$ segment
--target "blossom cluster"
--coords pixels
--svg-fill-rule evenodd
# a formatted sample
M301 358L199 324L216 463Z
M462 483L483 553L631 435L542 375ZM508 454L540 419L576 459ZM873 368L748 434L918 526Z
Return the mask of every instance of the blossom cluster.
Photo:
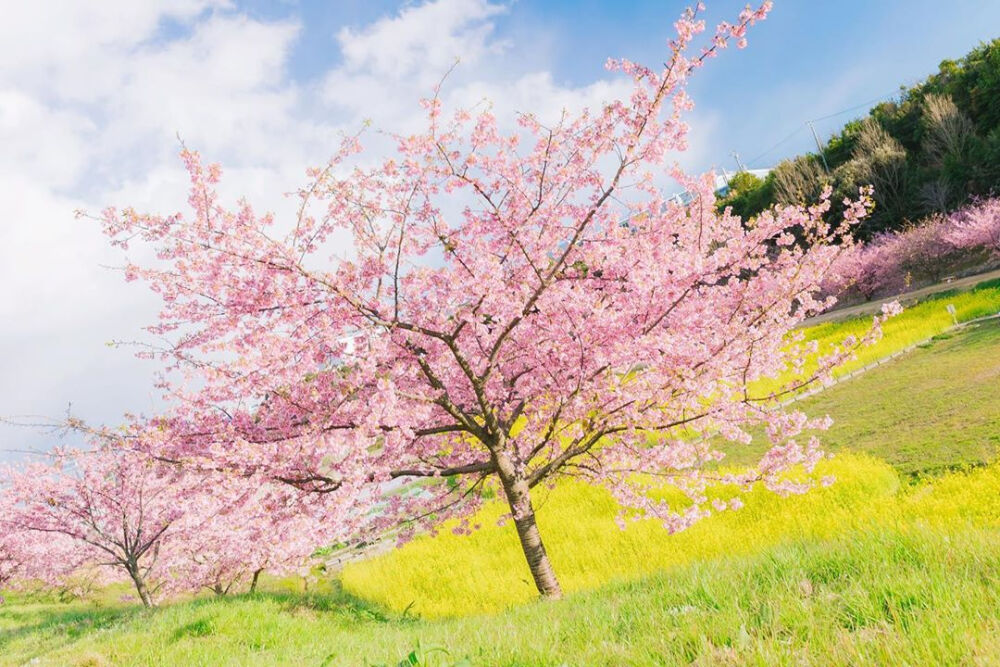
M62 588L89 576L104 582L123 580L134 585L138 598L149 607L159 595L208 589L220 594L247 588L264 569L276 574L297 571L306 565L318 539L332 541L339 536L321 532L312 526L336 526L321 515L310 515L285 486L216 472L197 471L149 457L142 449L141 434L94 437L94 449L55 451L50 461L8 467L0 472L0 586L43 584Z
M852 294L867 301L878 295L889 295L901 292L919 282L937 282L955 267L972 262L977 266L1000 259L1000 197L977 201L950 214L934 216L901 231L876 235L869 243L850 246L835 263L825 283L825 292L833 294Z

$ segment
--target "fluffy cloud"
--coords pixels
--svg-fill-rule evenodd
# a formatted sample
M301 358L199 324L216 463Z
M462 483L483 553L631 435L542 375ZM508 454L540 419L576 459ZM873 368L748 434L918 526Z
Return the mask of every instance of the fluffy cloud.
M489 19L507 11L506 7L479 0L455 0L451 2L434 2L404 9L397 16L383 18L363 30L344 28L338 33L337 39L344 57L343 69L353 73L364 72L381 79L414 80L423 83L432 82L436 72L445 71L458 56L469 65L477 65L485 56L501 54L511 45L507 42L493 40L494 27Z
M126 0L103 0L99 2L79 2L75 0L52 0L45 2L8 3L4 10L4 21L0 23L0 43L5 44L0 56L0 71L5 82L41 94L50 99L92 102L115 92L121 67L134 50L154 37L166 21L187 24L211 9L224 7L226 3L219 0L169 0L157 3Z

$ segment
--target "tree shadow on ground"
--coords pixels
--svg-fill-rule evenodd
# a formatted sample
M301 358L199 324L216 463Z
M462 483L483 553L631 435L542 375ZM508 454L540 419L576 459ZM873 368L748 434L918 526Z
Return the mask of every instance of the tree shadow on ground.
M203 637L215 632L211 609L241 603L259 603L272 604L283 613L291 614L312 613L320 614L341 625L401 623L416 620L413 616L397 614L336 589L329 592L313 592L267 591L225 596L207 596L167 603L158 608L146 609L138 605L104 607L97 604L77 604L63 606L57 603L41 606L0 606L0 620L16 627L0 630L0 655L5 654L5 647L25 640L36 647L36 656L64 648L94 632L107 630L141 617L150 617L171 608L187 607L193 614L182 614L181 618L194 616L195 620L176 628L170 639L177 641L190 637Z
M16 607L8 608L0 607L0 618L17 621L23 619L29 622L10 629L0 629L0 655L4 654L4 647L17 640L33 636L37 637L39 644L46 644L47 650L67 645L93 632L106 629L146 612L142 607L117 607L77 606L67 609L60 609L56 604L52 608L23 610Z
M389 611L383 607L354 596L336 588L329 592L311 592L267 591L218 597L197 599L187 604L194 605L227 604L245 601L263 601L273 603L286 613L298 613L306 610L335 616L343 622L370 622L383 623L405 621L406 617Z

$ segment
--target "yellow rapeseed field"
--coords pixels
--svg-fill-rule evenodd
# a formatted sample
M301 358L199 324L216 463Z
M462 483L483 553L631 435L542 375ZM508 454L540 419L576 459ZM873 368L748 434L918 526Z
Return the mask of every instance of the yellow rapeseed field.
M566 592L593 588L617 579L627 579L714 557L762 551L783 542L830 538L853 529L876 527L943 526L963 521L994 526L1000 519L1000 464L969 474L957 473L906 488L891 465L861 454L844 453L821 464L815 475L835 475L836 483L831 488L818 488L801 497L782 498L757 487L750 493L742 510L716 515L679 534L668 534L658 522L646 519L632 522L622 531L614 522L620 508L606 491L570 481L561 482L554 490L540 492L536 500L541 532ZM507 507L497 500L484 507L474 521L482 527L470 536L452 535L446 526L438 536L422 536L399 550L346 565L341 575L345 591L396 610L408 610L426 617L494 612L535 599L536 594L511 526L497 526ZM954 305L959 323L1000 311L1000 286L988 285L977 290L924 301L885 323L883 340L863 350L837 374L845 374L948 330L954 323L945 305ZM823 350L850 335L862 335L870 325L870 317L820 325L805 331L806 339L819 341Z
M1000 463L968 473L954 473L907 488L890 465L868 456L844 453L820 464L816 474L836 476L835 485L815 489L800 497L783 498L757 487L747 496L745 508L716 515L685 531L670 535L657 522L646 519L630 523L621 531L614 522L619 507L606 491L580 483L565 482L541 498L538 512L541 531L566 591L594 588L614 580L624 580L712 558L763 551L784 542L825 540L855 530L886 528L952 531L961 525L1000 526ZM397 611L408 609L426 618L499 611L534 599L536 594L512 528L496 525L505 508L499 501L484 507L477 518L483 528L469 536L457 536L445 530L436 537L422 536L400 549L381 556L348 564L341 573L344 590Z

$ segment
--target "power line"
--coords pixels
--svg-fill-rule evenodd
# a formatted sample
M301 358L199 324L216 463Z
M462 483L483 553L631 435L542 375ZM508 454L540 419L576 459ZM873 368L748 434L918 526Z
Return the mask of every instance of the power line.
M760 159L766 156L791 139L812 123L832 118L862 108L868 107L874 103L895 96L900 90L895 90L867 101L838 111L815 119L804 121L793 129L789 134L755 157L745 162L749 166L757 164Z
M792 132L759 155L748 161L747 164L752 165L754 164L780 146L788 141L801 131L805 127L804 123L795 128Z
M893 96L899 92L899 90L895 90L895 91L881 95L866 102L861 103L834 113L807 121L808 122L816 122L835 117L854 110L869 106L875 102L880 101Z

